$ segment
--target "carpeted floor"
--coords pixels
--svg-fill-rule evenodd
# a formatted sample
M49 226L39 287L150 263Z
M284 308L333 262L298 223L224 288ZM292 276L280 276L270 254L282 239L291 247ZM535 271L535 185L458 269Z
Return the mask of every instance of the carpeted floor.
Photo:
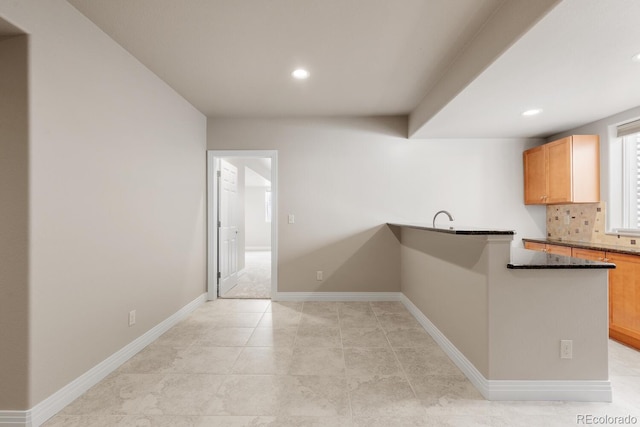
M271 297L271 251L247 251L245 254L245 268L241 273L238 279L238 284L221 297L224 298L245 298L262 299Z

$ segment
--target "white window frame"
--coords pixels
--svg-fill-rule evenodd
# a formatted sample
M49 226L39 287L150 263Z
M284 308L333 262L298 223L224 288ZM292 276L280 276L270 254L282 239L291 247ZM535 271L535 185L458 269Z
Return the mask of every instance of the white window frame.
M637 162L639 156L635 149L628 142L628 138L639 134L625 132L624 128L630 125L637 132L640 125L640 118L626 123L611 126L610 131L609 158L609 197L607 211L607 234L640 236L640 225L638 225L638 218L632 218L630 211L632 201L630 196L632 181L638 179ZM631 167L630 162L636 159L635 166ZM633 226L632 222L636 222L637 227ZM640 199L635 204L640 205Z

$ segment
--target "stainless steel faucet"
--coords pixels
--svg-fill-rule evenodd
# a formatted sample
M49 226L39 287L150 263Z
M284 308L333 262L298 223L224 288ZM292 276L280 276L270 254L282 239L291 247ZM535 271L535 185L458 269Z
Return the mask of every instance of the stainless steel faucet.
M454 221L454 219L451 214L448 211L444 210L440 210L434 215L433 220L433 228L436 228L435 223L435 221L436 219L439 214L443 213L447 215L450 221Z

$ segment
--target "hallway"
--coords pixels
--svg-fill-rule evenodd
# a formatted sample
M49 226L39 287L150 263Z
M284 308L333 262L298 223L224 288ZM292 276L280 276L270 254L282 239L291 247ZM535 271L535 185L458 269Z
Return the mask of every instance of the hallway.
M238 298L269 299L271 296L271 251L247 251L245 254L245 267L241 272L238 278L238 284L223 295L220 298Z

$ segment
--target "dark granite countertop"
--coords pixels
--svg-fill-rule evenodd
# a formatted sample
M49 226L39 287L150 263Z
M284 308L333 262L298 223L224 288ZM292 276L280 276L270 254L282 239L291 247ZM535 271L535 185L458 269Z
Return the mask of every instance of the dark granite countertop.
M404 227L419 229L428 231L437 232L460 235L514 235L516 231L508 230L487 229L471 227L461 227L459 226L447 228L444 227L440 228L435 228L430 225L411 223L387 223L391 226Z
M603 262L586 260L565 256L550 254L543 252L531 250L512 248L511 255L511 262L507 264L507 268L512 269L610 269L615 268L615 264Z
M537 243L551 244L561 246L604 251L625 254L636 255L640 255L640 247L637 249L621 246L606 244L587 242L570 241L566 240L550 239L538 239L522 238L523 242L527 241Z

